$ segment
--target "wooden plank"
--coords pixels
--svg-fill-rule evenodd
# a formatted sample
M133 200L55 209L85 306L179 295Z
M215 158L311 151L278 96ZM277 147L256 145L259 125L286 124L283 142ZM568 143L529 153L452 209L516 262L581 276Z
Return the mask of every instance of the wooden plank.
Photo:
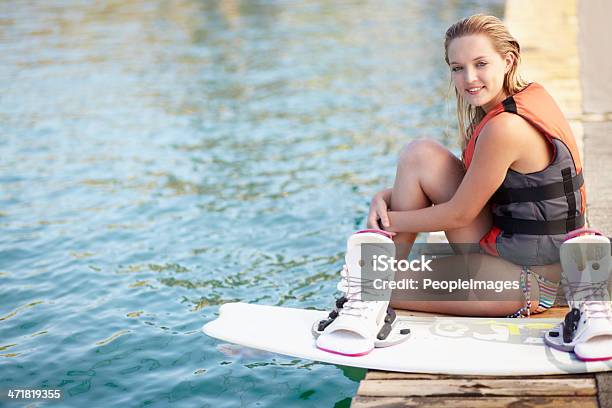
M411 407L468 408L491 408L512 407L531 408L529 407L548 408L597 408L597 399L594 397L576 397L569 399L566 397L509 397L463 398L431 397L417 398L406 398L390 397L384 398L356 396L352 401L351 408L388 408Z
M568 307L557 307L555 306L546 311L542 313L531 315L531 318L535 319L542 318L555 318L560 320L564 319L566 314L570 311Z
M407 373L384 371L369 370L366 375L365 380L387 380L398 379L409 380L428 379L433 380L453 378L457 378L457 376L438 374ZM465 378L462 375L461 378Z
M450 379L525 379L567 379L594 378L594 374L590 373L580 374L568 374L548 375L516 376L496 376L474 375L459 375L437 374L408 373L385 371L369 370L366 375L365 380L388 380L397 379L408 380L427 379L431 380Z
M596 396L596 381L592 378L562 380L558 379L533 379L525 380L517 378L515 379L446 379L433 381L429 379L419 380L362 380L356 393L361 396L395 397L458 396L474 397L481 396Z

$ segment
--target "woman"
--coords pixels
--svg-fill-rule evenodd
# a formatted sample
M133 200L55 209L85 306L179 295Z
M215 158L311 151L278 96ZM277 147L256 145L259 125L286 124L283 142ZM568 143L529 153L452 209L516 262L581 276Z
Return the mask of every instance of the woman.
M383 347L407 340L409 333L390 327L395 321L395 313L387 307L469 316L526 317L552 307L560 279L559 250L566 233L584 226L585 192L579 155L570 127L550 95L539 84L522 82L518 74L521 47L498 18L491 16L475 15L458 22L446 31L445 54L457 100L457 112L463 153L461 161L441 145L431 140L418 140L407 145L400 155L394 187L378 192L372 200L368 220L370 230L360 231L349 237L340 287L343 294L326 320L314 322L313 329L318 349L347 356L361 356L378 347ZM405 260L418 232L445 230L448 240L461 254L432 260L428 272L384 268L382 280L363 272L372 256L374 270L382 256ZM468 288L452 298L447 290L424 288L425 278L438 281L504 282L504 293ZM382 288L381 296L365 298L377 281L420 282L421 286L415 285L391 292L392 287ZM456 244L475 244L480 249L473 253Z
M479 244L482 253L470 256L467 272L471 278L521 281L520 289L505 292L505 301L447 301L443 302L406 300L394 294L390 305L397 308L461 315L522 317L541 312L552 306L560 278L559 249L565 234L584 225L585 197L580 158L569 125L548 93L539 84L523 82L518 73L520 46L500 20L493 16L475 15L455 23L446 31L445 54L457 100L457 113L463 153L461 161L434 140L420 140L409 143L400 154L394 186L376 194L372 200L368 220L368 228L383 229L391 233L398 251L398 259L405 257L418 232L443 230L451 244ZM456 256L436 260L434 269L448 278L457 264Z

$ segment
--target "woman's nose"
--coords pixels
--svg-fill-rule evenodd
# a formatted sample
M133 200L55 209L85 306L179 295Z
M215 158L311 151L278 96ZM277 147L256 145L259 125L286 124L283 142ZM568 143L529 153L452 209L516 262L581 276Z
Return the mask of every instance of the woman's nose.
M476 70L470 67L466 67L464 70L465 76L465 80L468 84L473 82L477 79L476 76Z

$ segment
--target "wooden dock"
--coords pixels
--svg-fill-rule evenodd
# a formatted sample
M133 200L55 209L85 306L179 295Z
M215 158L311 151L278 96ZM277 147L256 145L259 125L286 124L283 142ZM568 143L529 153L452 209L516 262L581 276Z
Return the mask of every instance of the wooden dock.
M370 371L361 383L357 395L353 398L351 408L394 407L463 407L467 408L490 407L548 407L552 408L577 407L595 407L603 406L598 399L598 376L593 374L564 376L504 377L475 377L395 373Z
M404 373L369 370L365 378L361 381L356 395L352 401L351 408L447 407L474 408L485 407L543 407L558 408L591 407L612 408L612 373L583 374L538 376L480 376ZM547 312L531 318L562 318L567 311L567 307L557 306ZM432 315L427 313L399 312L400 315Z

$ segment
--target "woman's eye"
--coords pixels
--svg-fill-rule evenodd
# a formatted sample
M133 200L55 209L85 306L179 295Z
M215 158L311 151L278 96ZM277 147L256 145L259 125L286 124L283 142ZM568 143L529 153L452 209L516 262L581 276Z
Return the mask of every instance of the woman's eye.
M451 70L453 72L457 72L461 70L461 67L452 67Z
M483 67L487 65L487 63L485 62L480 62L476 65L479 67Z

